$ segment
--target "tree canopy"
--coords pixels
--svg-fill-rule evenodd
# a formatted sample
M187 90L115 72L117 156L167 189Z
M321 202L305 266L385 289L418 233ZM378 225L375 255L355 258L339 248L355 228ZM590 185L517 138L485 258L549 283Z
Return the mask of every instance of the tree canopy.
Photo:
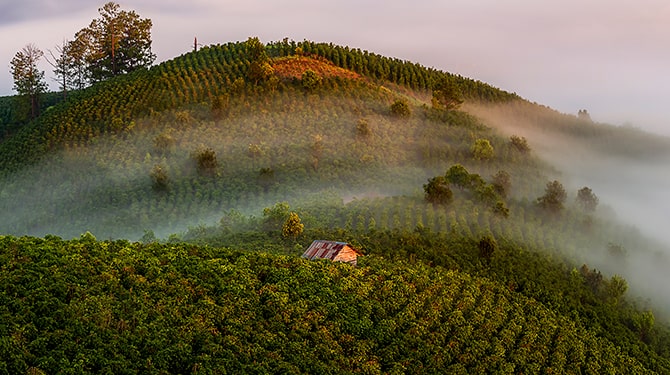
M474 143L471 148L471 151L475 160L481 160L483 161L488 160L494 157L494 149L489 140L487 139L476 139Z
M157 56L151 50L152 41L151 34L152 21L147 18L142 18L134 11L121 10L120 5L113 2L109 2L99 9L100 18L94 19L89 26L77 32L73 41L69 43L64 51L68 59L75 67L79 64L85 64L88 79L94 82L102 81L111 77L131 72L137 69L150 66ZM81 69L73 68L72 72L77 72Z
M298 214L294 212L290 212L288 217L282 227L282 236L285 238L290 238L294 239L298 237L303 232L304 228L304 224L302 224L301 220Z
M462 165L457 163L453 165L446 171L445 176L446 180L451 183L462 189L469 187L471 179L470 174L466 168Z
M432 91L432 104L435 109L452 110L459 108L458 107L464 102L462 93L458 85L452 77L444 75L434 83Z
M14 80L14 88L20 96L25 97L30 108L30 118L35 118L39 113L39 96L46 91L47 87L44 77L44 72L39 70L38 65L39 60L43 57L43 51L38 48L33 44L28 44L15 54L14 58L10 61L10 70Z
M545 189L545 194L537 199L539 206L553 213L557 213L561 211L564 207L564 203L567 197L567 194L562 184L559 181L555 180L554 181L548 182Z
M423 185L425 196L426 201L436 205L443 204L441 205L449 204L453 198L453 194L449 186L448 182L444 176L436 176L436 177L429 179L428 183Z
M391 104L390 109L391 114L395 117L403 118L411 116L411 109L406 99L397 99Z
M584 211L590 212L594 212L599 202L599 198L595 195L591 189L587 187L584 187L579 190L576 198L578 203Z

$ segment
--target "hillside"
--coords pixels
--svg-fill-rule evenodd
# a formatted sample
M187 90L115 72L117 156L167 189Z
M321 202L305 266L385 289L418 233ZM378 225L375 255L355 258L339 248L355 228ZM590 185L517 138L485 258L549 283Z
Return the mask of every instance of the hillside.
M417 65L332 46L304 42L303 54L335 55L344 67L356 66L366 78L353 80L341 75L324 75L321 85L308 93L296 78L289 78L287 66L297 71L323 65L335 72L335 63L324 64L322 57L279 58L275 60L280 81L261 85L249 82L243 43L211 47L181 57L146 71L101 83L44 112L42 116L0 145L0 157L9 181L3 189L2 208L18 214L3 226L5 233L76 236L84 229L105 236L138 238L145 228L170 233L232 208L251 213L279 201L318 192L322 188L346 190L348 194L392 185L390 181L407 181L382 195L409 193L420 187L428 176L447 167L446 160L468 160L473 135L490 132L470 116L455 112L438 119L415 98L412 103L416 115L404 121L393 118L387 110L392 101L425 91L431 77L440 74ZM195 171L192 153L209 148L215 152L220 167L213 176L203 176ZM153 190L150 174L157 165L169 174L169 189L160 194ZM464 83L463 90L472 85L472 96L488 90L501 97L508 95L480 83L454 77ZM299 47L283 43L269 46L269 55L284 56ZM382 83L406 86L399 92L386 88ZM496 139L495 146L508 153L504 140ZM261 180L260 170L271 171L271 179ZM361 136L356 128L362 122L369 132ZM495 164L481 166L494 173ZM213 103L225 107L214 110ZM209 186L204 194L200 186Z
M668 247L617 217L606 198L591 211L579 204L576 190L593 176L611 176L610 170L587 167L591 159L664 165L670 141L638 131L589 122L532 103L481 82L364 51L330 44L284 41L266 45L267 62L251 61L246 42L205 47L148 69L105 81L71 95L28 124L4 124L0 146L0 201L2 242L3 313L13 323L0 327L8 362L0 362L0 372L24 372L33 367L53 372L76 365L91 373L105 367L140 372L196 373L224 365L232 373L281 369L293 373L335 372L418 373L425 371L475 373L494 367L501 372L621 372L625 369L663 373L670 371L665 307L670 301L663 288ZM297 259L313 238L349 241L367 254L360 269ZM446 82L465 100L460 108L441 108L431 100L436 82ZM565 199L554 212L537 203L552 180L565 181ZM299 214L306 231L292 239L282 237L282 226L291 211ZM428 203L426 185L443 180L451 193L449 201ZM493 255L483 256L478 245L486 237L498 244ZM529 148L520 147L509 136L528 137ZM67 319L78 314L91 317L79 323ZM459 183L449 170L463 171ZM96 241L87 231L101 238L128 240ZM653 296L652 304L639 301Z
M106 372L117 373L249 373L253 372L326 373L485 373L492 372L515 373L563 372L600 373L651 373L651 368L663 373L670 368L667 362L641 362L620 346L595 334L592 328L560 315L538 302L483 278L457 271L388 262L370 256L361 267L259 253L250 253L187 245L132 244L125 241L98 242L90 235L67 242L52 237L44 239L0 237L0 276L3 360L0 364L0 373L76 371L81 374Z

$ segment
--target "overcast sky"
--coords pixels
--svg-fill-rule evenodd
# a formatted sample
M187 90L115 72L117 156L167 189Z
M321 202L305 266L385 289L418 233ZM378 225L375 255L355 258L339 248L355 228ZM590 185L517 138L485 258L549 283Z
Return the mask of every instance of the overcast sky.
M567 113L574 113L583 108L588 110L594 120L616 124L628 123L670 136L670 1L664 0L412 0L342 0L338 1L294 0L273 1L269 0L128 0L118 2L124 10L136 10L142 17L153 19L153 49L160 61L170 59L190 50L195 36L204 45L243 40L250 36L257 36L265 42L283 39L323 41L359 48L474 78ZM0 58L6 68L0 71L0 96L13 94L9 63L15 53L28 43L34 43L43 50L51 49L98 17L97 9L105 3L86 0L0 0ZM51 77L51 68L45 64L46 75Z

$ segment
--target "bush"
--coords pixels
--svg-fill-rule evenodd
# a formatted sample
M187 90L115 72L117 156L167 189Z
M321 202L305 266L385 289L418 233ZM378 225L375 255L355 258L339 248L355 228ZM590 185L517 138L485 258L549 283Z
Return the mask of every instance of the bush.
M404 99L399 99L394 101L390 108L391 113L394 117L405 118L411 116L411 110L408 102Z
M169 177L165 168L160 165L155 165L152 170L150 174L153 189L157 191L164 191L168 190L169 182Z
M474 160L488 160L494 157L494 150L489 140L485 139L477 139L473 145L471 149L473 156Z
M202 176L207 176L211 177L216 175L218 171L218 163L215 151L210 148L205 148L197 151L194 156L196 162L196 166L198 173Z
M319 86L321 82L321 77L319 77L317 73L310 69L307 69L302 75L301 79L303 88L307 90L312 90Z

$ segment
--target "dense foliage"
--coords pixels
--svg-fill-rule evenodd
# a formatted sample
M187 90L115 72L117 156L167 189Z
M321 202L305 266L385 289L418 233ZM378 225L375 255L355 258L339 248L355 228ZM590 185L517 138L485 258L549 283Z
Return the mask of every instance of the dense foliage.
M310 373L483 373L487 372L526 373L575 371L585 373L666 372L669 364L653 356L641 361L634 348L616 345L587 323L561 314L542 303L482 277L418 264L392 263L370 255L361 267L262 253L247 253L224 249L178 244L141 244L124 241L98 242L88 233L77 240L63 241L57 238L0 238L0 317L0 373L196 373L239 373L262 372ZM579 278L573 280L580 291Z

